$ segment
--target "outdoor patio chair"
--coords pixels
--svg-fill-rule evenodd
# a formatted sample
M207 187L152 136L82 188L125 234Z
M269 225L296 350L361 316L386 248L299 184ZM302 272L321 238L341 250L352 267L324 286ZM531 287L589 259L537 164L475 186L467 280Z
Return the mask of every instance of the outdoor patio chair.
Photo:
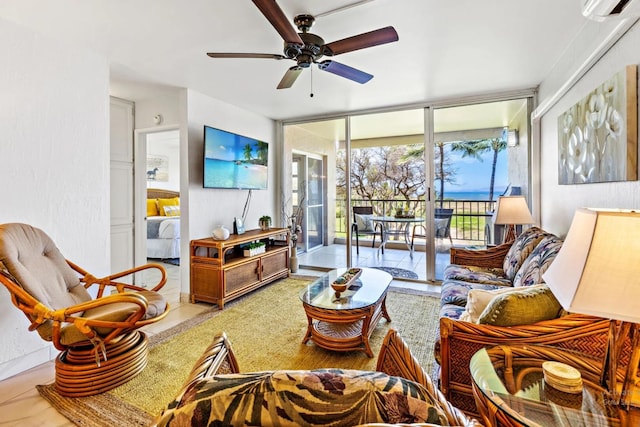
M434 213L435 233L434 232L436 238L448 238L453 245L450 230L451 221L453 213L453 208L436 208ZM411 249L413 252L415 238L426 238L426 228L424 224L417 224L413 226L411 242Z
M373 236L372 245L371 247L374 248L376 235L379 235L382 243L383 241L383 227L381 223L377 223L371 219L374 215L372 206L355 206L351 208L353 213L352 234L356 239L356 246L357 254L359 254L359 235L366 235ZM382 247L382 253L384 253L384 247Z
M61 352L55 362L55 389L62 395L72 397L90 396L107 391L128 381L143 370L147 363L147 338L138 328L165 318L170 306L157 291L166 283L166 273L162 265L148 264L98 279L72 262L66 260L49 236L39 229L26 224L13 223L0 225L0 281L8 290L13 304L25 314L30 323L29 331L36 330L42 339L51 342ZM122 278L147 269L158 269L160 278L156 286L149 290L121 282ZM94 299L87 289L95 284Z

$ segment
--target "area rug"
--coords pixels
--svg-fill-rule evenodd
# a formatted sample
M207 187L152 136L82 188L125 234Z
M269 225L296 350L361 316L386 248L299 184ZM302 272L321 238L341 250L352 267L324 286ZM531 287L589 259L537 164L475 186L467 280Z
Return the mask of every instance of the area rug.
M414 272L409 270L405 269L390 267L385 267L381 266L379 267L372 267L386 272L387 272L396 278L401 278L418 279L419 276Z
M299 292L309 283L309 279L287 278L258 290L244 297L226 304L224 311L212 310L161 333L150 337L149 364L142 373L127 383L107 393L86 398L67 398L59 396L52 385L39 385L38 390L57 410L79 426L147 425L177 393L197 359L219 331L225 331L231 342L242 372L281 369L310 369L331 367L371 370L375 369L376 358L369 358L362 352L335 352L324 350L311 343L300 344L308 323L298 297ZM387 295L387 307L392 321L381 320L371 337L372 350L377 354L387 330L392 327L398 331L427 372L432 372L433 348L437 327L439 300L431 296L416 294L414 290L407 292L393 287Z

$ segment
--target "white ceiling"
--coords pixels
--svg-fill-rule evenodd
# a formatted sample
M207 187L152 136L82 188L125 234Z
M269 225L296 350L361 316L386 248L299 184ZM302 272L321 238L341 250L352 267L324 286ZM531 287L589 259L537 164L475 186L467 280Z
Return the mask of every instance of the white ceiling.
M285 119L418 103L461 96L536 87L542 81L586 21L580 13L581 0L375 0L318 18L311 31L329 42L390 25L400 34L398 42L335 56L335 60L375 75L369 83L363 85L313 68L313 97L308 96L311 90L311 71L306 69L291 89L276 90L276 86L292 62L260 59L210 59L205 52L282 53L283 40L250 0L1 0L0 17L40 31L56 39L85 47L107 57L111 65L112 95L135 101L152 97L174 88L188 88L274 119ZM288 17L303 13L316 15L353 3L357 0L277 0Z

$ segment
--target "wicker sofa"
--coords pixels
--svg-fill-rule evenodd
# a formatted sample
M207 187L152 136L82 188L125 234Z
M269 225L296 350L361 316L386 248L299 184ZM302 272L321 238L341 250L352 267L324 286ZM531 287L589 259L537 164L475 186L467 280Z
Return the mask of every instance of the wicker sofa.
M385 337L378 358L375 372L333 369L309 371L277 371L240 374L238 364L229 341L224 333L219 334L197 362L178 395L155 421L153 426L188 425L192 426L221 425L327 425L338 426L369 425L401 425L423 419L426 414L429 422L420 421L419 426L448 425L480 427L480 423L453 406L447 401L418 363L396 331L391 328ZM221 419L217 419L215 413L221 414ZM438 418L437 425L431 422ZM425 397L428 403L420 400Z
M548 307L540 307L548 312L538 320L537 313L529 313L522 317L531 321L517 322L505 315L507 322L493 322L496 316L487 315L488 306L477 319L469 319L468 299L472 290L478 289L482 291L501 290L508 287L529 287L543 282L542 276L559 251L562 244L562 239L537 227L532 227L521 234L515 241L483 250L451 249L451 265L445 269L441 293L440 336L435 348L435 357L440 369L440 389L452 404L469 414L477 416L472 390L469 363L472 356L481 348L499 345L527 344L546 345L577 350L602 360L605 355L609 324L608 320L590 316L564 313L547 287ZM495 301L502 303L507 299L495 296L490 304L492 308L499 307Z

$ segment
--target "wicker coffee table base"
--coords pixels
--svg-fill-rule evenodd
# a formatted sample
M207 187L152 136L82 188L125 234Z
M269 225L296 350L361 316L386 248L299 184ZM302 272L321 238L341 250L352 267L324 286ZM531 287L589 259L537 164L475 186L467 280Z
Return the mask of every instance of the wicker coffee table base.
M332 310L319 308L303 303L308 321L307 331L302 342L307 343L310 339L317 345L328 350L339 351L364 351L368 357L374 357L369 342L369 338L373 330L383 316L389 323L391 319L386 308L386 291L377 302L369 306L357 309Z

